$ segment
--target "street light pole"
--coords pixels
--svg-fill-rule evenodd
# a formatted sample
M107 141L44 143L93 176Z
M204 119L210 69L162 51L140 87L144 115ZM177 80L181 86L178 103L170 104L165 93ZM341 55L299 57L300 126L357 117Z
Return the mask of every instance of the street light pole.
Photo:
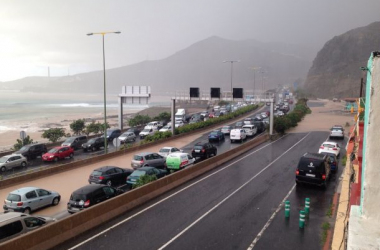
M240 60L226 60L224 61L223 62L223 63L227 63L227 62L231 63L231 93L233 90L233 83L232 85L233 77L233 63L236 62L240 62Z
M103 83L104 91L104 146L105 154L107 154L107 148L108 144L107 137L107 124L106 105L106 79L105 60L105 55L104 36L107 34L112 34L110 33L118 34L122 33L119 31L115 31L117 32L104 32L94 33L90 33L86 34L89 36L94 35L102 35L103 56L103 65L104 85Z

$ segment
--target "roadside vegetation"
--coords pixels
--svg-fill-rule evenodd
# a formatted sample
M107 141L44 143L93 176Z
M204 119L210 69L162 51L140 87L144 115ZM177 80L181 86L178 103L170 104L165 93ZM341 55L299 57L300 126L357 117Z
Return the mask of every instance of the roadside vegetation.
M274 118L274 129L277 133L282 134L283 134L289 129L298 125L298 122L300 122L306 114L310 114L311 112L310 108L307 105L307 103L308 99L304 98L300 98L297 102L293 110L286 115L285 116L277 117Z
M29 135L27 136L22 140L21 139L17 139L16 144L14 144L13 149L16 151L20 149L25 145L31 144L33 143L33 139L31 139Z
M157 178L155 175L143 175L141 176L140 176L136 183L136 184L133 185L132 188L136 188L142 186L146 184L154 181L158 179Z

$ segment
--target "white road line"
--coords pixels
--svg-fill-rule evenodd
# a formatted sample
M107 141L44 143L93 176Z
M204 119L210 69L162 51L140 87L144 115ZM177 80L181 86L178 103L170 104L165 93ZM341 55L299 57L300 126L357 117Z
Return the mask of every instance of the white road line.
M192 227L201 220L226 201L236 193L251 182L254 179L258 176L284 155L292 149L306 138L310 133L310 132L282 154L260 171L237 189L208 211L196 220L183 230L157 250L161 250L165 248L178 238Z
M260 148L235 161L217 171L216 171L205 177L174 193L159 201L146 208L127 218L108 228L97 234L78 244L68 249L71 250L75 249L82 245L98 237L103 234L120 225L126 222L139 215L148 210L165 201L174 196L195 185L202 181L207 179L212 176L222 171L238 162L255 153L282 139L286 137L288 134L284 136ZM260 137L259 135L257 138Z
M281 209L283 206L285 202L293 191L296 186L296 184L294 184L288 193L282 201L276 210L272 215L270 218L259 233L258 233L256 237L247 249L248 250L252 250L258 241L262 236L264 232L269 226L275 217Z

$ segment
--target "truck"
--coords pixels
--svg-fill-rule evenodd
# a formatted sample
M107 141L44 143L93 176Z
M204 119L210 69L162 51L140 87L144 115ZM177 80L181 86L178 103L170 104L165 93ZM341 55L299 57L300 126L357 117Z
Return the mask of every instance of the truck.
M175 121L182 120L184 123L186 120L186 110L184 109L178 109L176 114L175 115Z

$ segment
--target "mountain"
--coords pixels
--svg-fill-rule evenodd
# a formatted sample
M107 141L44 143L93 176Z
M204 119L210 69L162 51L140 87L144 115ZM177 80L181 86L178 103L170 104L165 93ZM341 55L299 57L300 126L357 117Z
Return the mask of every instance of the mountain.
M263 83L266 89L278 86L278 84L290 84L299 79L305 79L312 62L303 56L308 54L308 49L296 45L266 44L254 40L236 41L229 40L214 36L196 43L162 60L146 61L123 67L106 70L107 82L107 92L116 94L120 92L123 85L146 85L151 86L152 94L163 94L177 90L183 90L188 91L189 87L199 87L204 90L209 90L210 87L220 87L224 90L230 90L231 72L231 63L223 63L224 60L241 60L233 65L233 86L252 90L254 79L253 67L260 67L265 73L256 72L255 77L256 89L261 89ZM103 71L92 72L62 77L30 77L10 82L2 82L0 88L16 88L24 91L65 92L103 93Z
M319 97L325 98L340 97L358 97L360 90L360 78L364 76L359 67L367 66L368 59L372 51L380 50L380 22L376 22L367 26L354 29L335 37L326 43L322 49L318 53L308 74L305 84L305 91Z

